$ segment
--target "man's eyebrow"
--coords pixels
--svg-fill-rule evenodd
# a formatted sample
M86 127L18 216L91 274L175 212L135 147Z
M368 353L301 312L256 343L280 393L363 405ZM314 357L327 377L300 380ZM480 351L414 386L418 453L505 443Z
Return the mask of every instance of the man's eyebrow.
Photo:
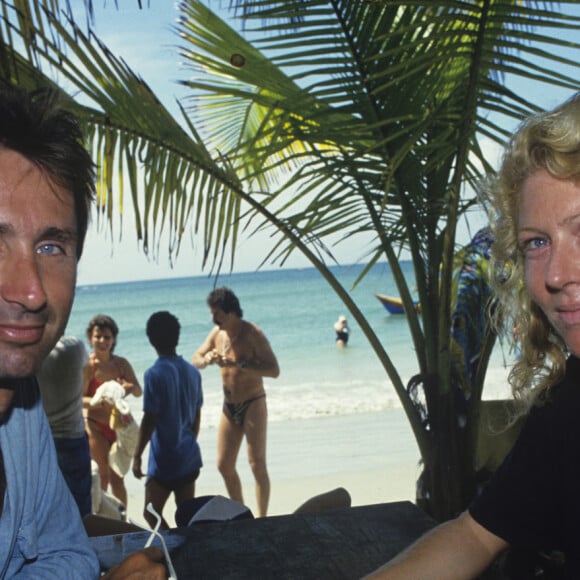
M70 228L48 227L39 237L40 240L45 239L53 239L64 243L73 242L77 242L78 236L76 229ZM0 234L2 230L2 224L0 224Z
M76 228L62 228L55 226L45 228L38 237L38 239L44 239L46 238L55 239L63 242L74 241L78 240L78 234ZM16 231L12 223L0 222L0 235L12 234Z

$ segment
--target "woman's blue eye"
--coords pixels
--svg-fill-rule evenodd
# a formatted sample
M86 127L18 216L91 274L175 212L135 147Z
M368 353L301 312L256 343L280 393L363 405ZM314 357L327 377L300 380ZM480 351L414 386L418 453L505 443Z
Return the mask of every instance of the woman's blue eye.
M531 251L539 249L545 247L548 243L547 239L543 238L530 238L532 239L525 240L522 244L523 251Z

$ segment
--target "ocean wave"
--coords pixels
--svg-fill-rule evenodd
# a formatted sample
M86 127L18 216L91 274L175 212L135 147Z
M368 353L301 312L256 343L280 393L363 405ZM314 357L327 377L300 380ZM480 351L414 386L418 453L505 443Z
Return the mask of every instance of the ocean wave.
M280 383L273 381L266 384L268 411L268 420L272 422L291 421L324 417L383 412L395 408L402 408L401 402L391 383L387 379L379 380L375 378L344 381L330 379L317 382L307 380L300 383ZM204 387L204 406L202 410L202 428L217 428L223 405L223 394L218 387ZM507 376L509 369L503 366L491 366L488 372L483 397L485 399L509 398L510 394ZM141 416L142 400L133 398L130 404L135 414Z

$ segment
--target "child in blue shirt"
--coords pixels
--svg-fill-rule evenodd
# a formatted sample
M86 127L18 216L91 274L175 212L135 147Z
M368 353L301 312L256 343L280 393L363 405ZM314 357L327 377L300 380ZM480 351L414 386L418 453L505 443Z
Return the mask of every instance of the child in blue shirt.
M139 478L143 477L141 456L146 445L150 441L150 447L145 494L145 507L151 502L157 513L161 514L169 495L173 492L177 506L195 496L195 481L199 475L202 464L201 452L197 441L200 425L200 416L203 399L201 377L198 370L176 353L180 330L179 320L172 314L164 311L157 312L150 317L147 324L147 335L159 358L146 372L144 378L144 412L133 462L133 474ZM152 528L156 523L155 518L145 508L143 515ZM163 519L161 529L168 529L167 522Z

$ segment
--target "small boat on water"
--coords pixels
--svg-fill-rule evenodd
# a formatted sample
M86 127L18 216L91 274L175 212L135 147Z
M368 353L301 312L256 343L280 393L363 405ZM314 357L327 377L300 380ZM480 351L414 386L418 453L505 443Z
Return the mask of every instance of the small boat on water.
M402 300L398 297L391 296L378 293L374 293L376 297L390 314L404 314L404 308ZM419 313L420 309L420 305L416 300L414 303L415 308Z

